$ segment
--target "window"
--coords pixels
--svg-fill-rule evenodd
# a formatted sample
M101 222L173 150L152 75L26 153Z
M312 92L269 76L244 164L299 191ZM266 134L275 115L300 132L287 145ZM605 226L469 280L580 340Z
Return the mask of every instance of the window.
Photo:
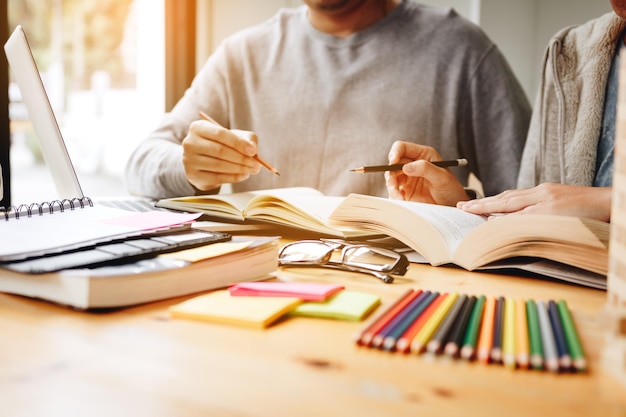
M158 124L164 109L164 0L8 0L9 32L18 24L24 27L70 154L85 194L96 196L124 194L123 172L126 160L136 145ZM38 147L38 142L20 98L19 88L9 80L11 146L10 155L11 161L12 203L34 202L56 197L56 192Z

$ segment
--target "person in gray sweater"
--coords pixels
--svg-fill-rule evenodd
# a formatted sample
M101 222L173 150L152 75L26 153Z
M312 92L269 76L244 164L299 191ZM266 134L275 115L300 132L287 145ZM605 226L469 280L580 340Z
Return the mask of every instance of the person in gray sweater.
M160 198L218 192L223 184L231 184L233 192L293 186L310 186L330 195L357 193L387 196L383 175L352 173L351 167L384 163L391 144L399 139L435 147L447 158L467 158L468 166L454 168L454 173L463 184L471 171L482 180L487 195L514 187L530 118L530 106L523 91L497 46L474 24L456 14L455 10L421 5L410 0L305 0L305 6L280 10L267 21L237 33L224 40L203 66L182 98L162 120L161 124L138 145L127 163L125 181L131 194ZM263 169L254 157L257 152L280 171L280 176ZM199 120L200 110L217 122Z
M545 52L541 83L535 104L516 188L491 197L468 201L459 197L457 207L476 214L505 213L549 213L571 215L610 221L614 143L619 64L619 56L625 52L626 0L611 0L614 11L580 25L564 28L552 37ZM461 186L444 169L433 167L427 174L421 173L423 161L406 167L405 172L412 176L412 180L436 184L438 188L431 189L430 194L447 190L458 191ZM434 149L417 149L411 145L395 145L393 159L408 158L421 152L429 155L425 159L435 160L441 158ZM398 179L388 178L389 193L400 199ZM405 185L404 194L412 192L411 199L416 200L425 198ZM452 197L447 203L455 204Z

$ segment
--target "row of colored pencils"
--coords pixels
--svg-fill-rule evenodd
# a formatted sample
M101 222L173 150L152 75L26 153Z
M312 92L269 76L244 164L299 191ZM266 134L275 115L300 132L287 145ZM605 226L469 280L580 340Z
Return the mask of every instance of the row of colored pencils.
M356 341L359 345L393 352L445 354L451 357L488 363L499 363L511 368L546 369L553 372L586 370L586 359L575 325L565 300L553 301L518 300L501 297L491 297L452 293L443 293L412 289L407 291L389 307L371 320L364 329L357 334Z

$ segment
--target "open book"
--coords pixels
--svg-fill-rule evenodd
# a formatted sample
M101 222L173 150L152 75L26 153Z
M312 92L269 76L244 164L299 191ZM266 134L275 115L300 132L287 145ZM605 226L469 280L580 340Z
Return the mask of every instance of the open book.
M497 261L519 257L535 257L557 262L606 276L608 268L609 223L567 216L543 215L504 216L491 220L451 207L389 199L355 194L350 194L328 218L337 225L366 228L394 237L421 254L433 265L454 264L468 270L479 269Z
M307 187L293 187L287 188L273 189L226 194L180 197L159 200L156 206L170 209L189 212L202 212L206 217L220 221L243 222L256 222L320 233L326 235L346 238L351 237L372 236L372 232L365 229L348 226L336 226L329 223L328 218L334 209L343 201L344 197L332 196L325 196L320 191Z

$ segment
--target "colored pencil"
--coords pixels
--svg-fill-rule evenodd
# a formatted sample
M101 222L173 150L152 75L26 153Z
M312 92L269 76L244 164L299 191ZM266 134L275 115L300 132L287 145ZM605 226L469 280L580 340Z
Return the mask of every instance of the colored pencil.
M257 153L254 157L261 165L271 172L277 175L280 175L279 171L275 168L258 154ZM222 127L219 123L205 113L201 111L199 113L200 117L207 121L208 121L218 126Z
M427 306L422 310L420 315L416 317L414 321L398 339L396 343L396 350L406 353L410 352L410 346L413 339L439 305L443 300L447 294L440 295L438 292L433 292L429 298Z
M357 344L364 346L370 346L373 338L379 331L393 319L397 313L403 309L405 305L409 303L411 299L417 296L418 292L412 289L408 289L403 293L387 308L383 310L376 316L369 320L362 330L358 331L355 335L355 340Z
M418 291L412 289L408 289L395 300L393 304L386 309L382 310L380 314L372 318L364 328L355 335L355 340L357 344L364 346L369 346L375 334L387 324L411 299L410 296Z
M536 301L537 309L537 313L539 320L544 356L545 365L548 370L554 372L558 372L559 368L559 364L555 339L545 303L542 301Z
M460 311L465 301L469 297L465 294L461 294L456 300L454 304L427 345L427 351L431 353L438 353L446 342L450 332Z
M517 365L521 368L528 368L529 364L529 345L528 330L526 308L526 304L524 300L516 300L516 351Z
M411 352L420 353L427 344L443 320L458 297L458 293L450 293L441 303L437 309L416 335L411 344Z
M477 358L480 362L487 363L489 362L492 343L493 335L494 320L496 301L495 297L488 297L485 304L485 309L481 326L479 339L477 349Z
M559 365L562 369L567 370L571 368L572 364L563 328L556 304L554 300L548 300L548 314L555 340Z
M420 290L414 292L410 294L397 305L393 310L393 314L385 324L372 335L370 343L371 347L381 348L385 338L397 323L398 319L398 316L404 313L409 305L417 298L419 298L424 293Z
M380 347L386 350L393 351L397 340L411 324L420 313L427 305L421 306L432 292L426 291L413 300L396 316L385 330L386 331L380 333L383 337L383 341Z
M465 303L452 331L450 339L444 348L445 353L450 356L456 356L459 352L464 340L468 322L473 308L476 301L476 296L470 296Z
M535 301L529 298L526 303L526 310L528 326L530 353L530 359L529 357L530 364L533 369L543 369L544 365L544 358L543 345L537 310L537 305Z
M586 361L584 352L575 326L569 310L565 301L563 300L558 300L557 306L566 338L568 347L574 367L577 371L582 371L586 370Z
M465 336L461 350L460 356L465 359L469 359L473 358L477 345L478 336L483 315L486 297L483 295L478 298L475 304L470 317Z
M493 362L500 363L502 360L502 334L504 314L504 297L499 297L496 302L496 307L494 316L494 320L493 337L491 351L490 355Z
M515 299L506 298L504 302L504 313L502 345L503 359L504 365L508 368L515 368L516 363L515 352L516 345L515 330Z

